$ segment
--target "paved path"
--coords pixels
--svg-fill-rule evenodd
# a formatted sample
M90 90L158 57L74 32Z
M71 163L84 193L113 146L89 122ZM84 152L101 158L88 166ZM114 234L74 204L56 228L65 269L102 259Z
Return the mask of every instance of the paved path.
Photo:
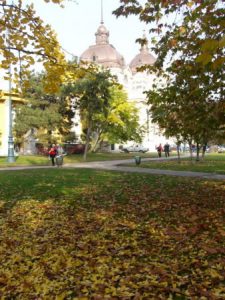
M147 168L122 166L121 164L133 163L134 165L134 159L125 159L127 160L106 161L90 162L75 164L65 164L65 167L80 168L88 168L97 169L110 170L124 172L142 173L149 174L168 175L172 176L193 177L197 177L211 179L225 180L225 175L223 175L212 173L197 172L183 171L162 170L158 169L151 169ZM169 160L167 159L163 158L142 158L142 162L147 161ZM175 159L177 158L171 157L170 159Z
M193 177L212 179L225 180L225 175L223 175L212 173L197 172L183 171L175 171L169 170L151 169L147 168L122 166L122 164L133 163L134 165L134 159L123 159L125 160L103 161L90 162L76 163L70 163L64 164L63 168L88 168L93 169L110 170L123 172L142 173L149 174L168 175L172 176ZM14 167L0 168L0 171L18 170L33 169L40 169L53 168L50 166L17 166L19 167ZM149 161L155 161L172 159L176 159L176 157L166 158L142 158L142 162Z

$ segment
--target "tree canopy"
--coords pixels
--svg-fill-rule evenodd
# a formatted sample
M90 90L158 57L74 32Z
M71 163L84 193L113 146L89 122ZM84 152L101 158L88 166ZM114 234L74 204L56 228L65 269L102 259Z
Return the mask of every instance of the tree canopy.
M140 70L147 69L154 72L160 76L164 77L164 82L163 86L155 85L153 91L148 91L148 98L153 121L157 122L161 128L163 128L167 136L176 136L178 140L191 140L199 144L207 143L211 139L222 132L224 137L225 119L225 97L224 93L225 73L225 63L224 48L225 44L224 27L224 16L225 10L223 5L223 1L219 0L201 1L203 0L174 0L170 1L166 0L145 1L142 6L141 1L131 0L121 0L121 5L114 13L118 16L127 16L131 14L137 15L141 21L149 25L149 32L154 36L152 40L152 49L157 55L156 63L152 66L143 66ZM145 39L138 39L139 42L146 43Z
M44 73L40 74L33 74L30 78L29 85L24 94L27 103L17 106L16 111L15 125L14 129L17 143L23 143L25 134L32 128L34 131L34 136L38 139L39 143L45 144L49 144L53 142L65 141L70 133L72 125L72 120L74 113L72 105L69 98L61 90L57 93L47 94L44 89L43 81Z
M46 71L46 76L45 81L47 90L55 92L58 88L61 78L64 73L65 64L65 60L59 44L56 35L49 25L45 25L41 18L36 14L33 3L29 4L24 4L24 1L20 0L15 1L3 0L0 4L0 12L1 16L0 27L0 44L1 54L0 67L6 70L5 75L5 79L9 78L8 70L10 66L15 81L22 87L27 83L30 67L37 63L41 63L44 67ZM61 4L63 0L46 0L43 2L52 2L56 4Z
M149 32L154 34L152 41L155 45L154 49L158 57L157 62L158 66L162 65L166 58L169 59L173 54L173 58L188 54L188 50L194 47L200 49L196 59L204 64L212 62L214 68L218 67L225 61L224 54L225 39L224 32L225 21L224 20L224 13L225 11L222 0L209 0L205 1L201 0L148 0L142 5L142 1L132 0L120 0L121 6L113 12L117 16L127 16L131 14L137 15L141 21L149 25ZM188 49L182 49L182 43L185 38L189 46ZM140 42L145 43L146 41L139 39Z
M118 143L130 140L141 140L141 131L139 127L137 110L134 105L128 103L126 94L118 83L115 77L107 70L101 70L92 68L92 72L87 72L84 76L72 83L65 85L65 92L71 97L76 99L76 104L77 108L80 112L81 120L84 134L84 138L86 142L85 155L85 159L87 151L90 146L92 151L96 151L100 147L101 142L105 141L109 143Z

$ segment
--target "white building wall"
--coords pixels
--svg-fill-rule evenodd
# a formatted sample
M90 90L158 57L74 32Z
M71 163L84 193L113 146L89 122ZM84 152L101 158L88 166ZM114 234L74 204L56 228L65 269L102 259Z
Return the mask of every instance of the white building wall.
M119 83L121 83L128 94L128 100L134 102L139 110L139 116L140 124L146 128L146 133L143 138L143 145L151 151L156 151L156 147L161 143L163 146L166 142L173 143L170 141L162 135L157 125L151 122L151 117L149 113L149 105L147 105L145 92L151 89L156 78L156 76L152 74L148 74L145 72L138 72L133 75L129 67L127 67L122 70L118 68L111 69L112 74L117 76ZM118 149L117 145L115 149ZM132 144L133 142L127 143Z

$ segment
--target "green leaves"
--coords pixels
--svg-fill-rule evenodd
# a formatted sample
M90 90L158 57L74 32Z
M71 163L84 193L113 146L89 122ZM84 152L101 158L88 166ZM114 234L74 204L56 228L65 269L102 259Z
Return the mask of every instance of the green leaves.
M27 103L17 107L16 112L15 124L14 129L18 143L23 143L25 137L23 136L30 130L34 130L33 135L38 139L40 143L48 144L56 140L56 134L58 140L64 138L66 139L67 135L70 131L72 124L72 118L74 115L71 104L68 98L65 96L63 91L57 94L47 94L44 89L45 73L41 74L30 76L29 87L24 93L25 98L27 99Z

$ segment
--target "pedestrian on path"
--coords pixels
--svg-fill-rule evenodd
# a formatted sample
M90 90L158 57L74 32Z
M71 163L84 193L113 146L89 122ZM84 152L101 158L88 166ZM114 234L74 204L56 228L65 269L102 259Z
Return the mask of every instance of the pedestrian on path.
M55 158L57 154L57 148L55 144L52 144L52 145L49 151L49 156L51 160L52 164L52 166L55 166Z
M164 146L165 157L169 157L170 155L170 146L167 142Z
M158 157L161 157L162 151L163 149L161 144L161 142L157 148L156 148L158 153Z

